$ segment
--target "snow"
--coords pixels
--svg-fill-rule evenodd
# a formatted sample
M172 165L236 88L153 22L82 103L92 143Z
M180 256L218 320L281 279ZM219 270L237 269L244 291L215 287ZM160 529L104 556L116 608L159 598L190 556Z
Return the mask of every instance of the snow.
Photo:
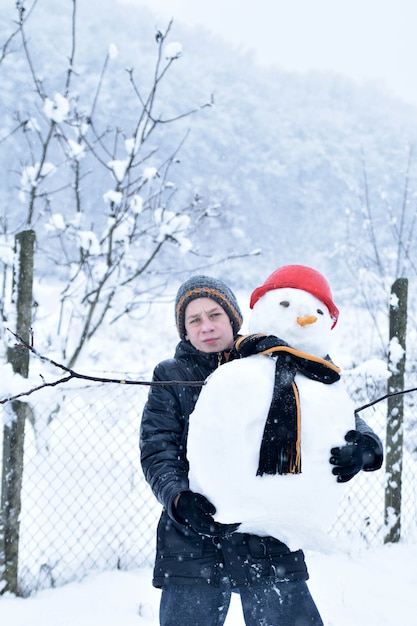
M14 373L12 367L11 363L0 362L0 378L2 382L2 388L7 390L7 397L13 396L21 392L22 388L26 383L25 379L18 374ZM4 407L4 409L7 409L8 405L7 403Z
M401 543L368 547L360 537L357 525L346 515L346 530L351 523L355 531L349 541L338 539L326 550L308 550L305 555L310 575L309 587L322 615L325 626L393 626L409 622L416 609L415 592L416 585L417 529L413 520L411 528L405 531ZM36 592L28 598L17 598L9 594L0 597L0 624L25 626L157 626L160 591L151 587L152 571L149 566L128 571L106 570L87 574L79 581ZM74 475L66 484L67 493L75 492L77 499L85 490L84 508L110 526L107 535L113 532L120 538L125 533L135 545L143 534L140 523L135 527L123 517L115 524L109 516L109 499L104 498L98 509L90 494L91 485L98 485L104 470L106 476L120 465L121 473L116 482L119 493L113 493L117 508L130 491L127 487L132 466L138 467L136 420L137 407L130 405L130 415L123 414L121 422L115 419L116 412L111 409L109 419L113 420L111 429L93 419L92 407L103 401L103 389L98 387L96 392L77 393L71 397L77 401L77 425L70 420L70 408L67 401L64 421L55 422L55 431L49 431L50 456L58 481L60 474L58 459ZM160 342L153 342L151 333L148 342L139 328L148 328L148 321L136 324L137 337L130 328L128 342L125 333L117 334L109 326L107 336L91 341L89 356L93 361L77 363L77 370L91 372L91 362L96 373L102 374L106 367L125 369L127 363L139 363L145 368L172 354L177 338L172 318L172 302L167 302L163 318L153 312L152 323L162 331ZM9 366L3 366L2 371L10 391L17 392L32 386L40 372L49 379L52 375L46 364L33 361L28 385L12 375ZM74 522L67 519L67 531L72 534L74 553L84 552L94 525L85 517L84 536L76 535ZM362 486L383 479L383 475L379 472L369 475L363 475L350 483L352 510L364 493ZM87 469L77 484L77 465L84 454L94 461L98 479L88 482ZM238 596L234 593L225 626L240 626L244 625ZM92 450L85 444L78 450L79 440L75 426L84 430L97 429L100 443L98 462L93 456L97 443L90 435L87 439ZM371 359L353 371L358 375L361 368L372 377L375 373L385 378L386 367L382 361ZM46 519L52 522L48 539L52 543L62 530L50 514ZM123 455L124 464L106 463L104 450L111 456L117 453ZM134 446L122 447L117 435L127 434ZM246 294L237 294L245 312L248 298ZM110 498L114 489L107 484L106 498ZM148 375L144 369L136 378L147 379ZM38 457L43 451L36 451L33 444L32 455ZM28 428L27 443L35 436ZM340 343L345 350L347 343L341 336ZM97 497L103 497L104 491L98 490ZM81 565L78 573L82 576L84 571ZM40 395L37 402L45 402ZM151 533L150 545L155 540ZM41 394L56 392L44 390Z
M129 158L122 160L113 160L108 162L108 167L112 169L115 176L118 182L122 182L125 176L128 167L130 163L130 159Z
M388 369L386 362L380 359L368 359L351 370L350 371L350 375L353 376L357 375L363 377L361 376L367 375L376 379L381 379L388 380L391 374Z
M297 386L301 416L301 473L297 474L257 476L259 453L274 386L275 374L275 360L268 355L259 354L228 363L214 371L203 388L190 419L188 439L188 456L190 463L190 485L193 490L204 494L217 507L216 520L223 523L241 522L239 531L273 536L287 544L291 549L329 549L330 540L328 533L334 523L339 505L344 494L344 488L332 474L329 460L331 448L344 445L344 434L355 428L354 407L341 379L329 385L297 373L294 380ZM279 337L294 348L323 359L328 352L333 320L326 306L310 293L297 289L283 288L268 292L257 301L249 320L249 327L252 333L263 333Z
M53 101L48 98L45 99L44 110L45 115L53 121L57 123L61 123L66 119L70 109L69 101L65 97L58 93L56 93Z
M83 250L88 251L92 255L99 255L101 250L99 242L94 231L86 231L78 230L77 235L78 242L80 246Z
M191 241L185 236L185 232L186 232L190 223L190 218L186 215L177 214L159 207L154 212L154 218L159 230L157 241L163 241L168 237L175 238L179 245L182 253L189 251L192 247Z
M143 209L143 198L137 194L135 194L132 198L130 202L130 207L133 213L138 215L142 213Z
M55 213L50 216L49 223L48 221L45 225L45 229L48 231L64 231L66 227L65 221L63 215L59 213Z
M10 241L7 240L9 239L6 235L0 234L0 262L6 266L12 266L14 257L14 251L13 246Z
M36 187L40 179L53 174L56 170L56 167L52 163L48 162L43 163L42 166L38 161L34 166L29 166L25 167L22 171L21 182L22 188L27 191L34 187Z
M70 139L68 139L68 143L70 150L70 155L77 160L78 160L84 157L86 153L85 150L85 145Z
M399 369L398 368L399 364L404 357L405 351L399 342L398 337L394 337L390 340L389 345L390 368L393 373L398 373Z
M302 472L296 475L274 476L256 476L259 452L273 387L275 368L274 361L268 356L256 355L226 364L222 370L216 370L203 389L190 421L189 442L190 477L192 490L204 493L217 508L216 519L223 523L242 522L241 531L264 535L271 535L286 543L293 550L311 548L329 549L329 538L327 531L331 528L344 492L344 485L337 483L328 461L331 447L344 444L344 433L354 428L354 409L341 381L328 385L297 376L296 381L300 396L301 412Z
M118 47L114 44L113 43L109 45L108 50L108 54L109 58L113 60L113 59L117 58L118 54L119 54Z
M175 59L181 56L182 54L182 44L178 42L171 42L165 46L164 52L166 60L167 59Z
M116 191L112 190L108 190L104 195L103 193L103 199L105 203L113 203L117 206L121 204L122 203L123 195L121 192Z
M307 553L306 558L310 573L309 587L321 613L325 626L396 626L400 624L411 624L416 610L415 590L417 583L417 571L415 567L417 556L417 542L393 544L357 552L325 554L319 553ZM7 595L0 598L0 623L16 626L112 626L158 626L158 612L160 592L151 586L151 569L146 568L128 572L121 571L103 572L86 577L82 582L69 584L57 589L44 590L26 599L17 598ZM234 593L225 626L244 626L239 597Z
M154 178L157 174L157 168L155 167L145 167L143 171L142 176L144 180L148 181Z

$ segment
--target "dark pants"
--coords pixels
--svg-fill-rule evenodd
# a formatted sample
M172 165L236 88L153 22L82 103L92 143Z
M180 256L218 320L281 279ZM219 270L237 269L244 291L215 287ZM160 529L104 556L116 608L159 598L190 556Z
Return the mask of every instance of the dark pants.
M323 626L322 620L305 581L298 582L268 583L264 585L240 588L239 592L246 626ZM178 585L167 585L162 591L160 610L160 626L223 626L230 603L231 593L230 584L226 578L219 587L213 587L206 584Z

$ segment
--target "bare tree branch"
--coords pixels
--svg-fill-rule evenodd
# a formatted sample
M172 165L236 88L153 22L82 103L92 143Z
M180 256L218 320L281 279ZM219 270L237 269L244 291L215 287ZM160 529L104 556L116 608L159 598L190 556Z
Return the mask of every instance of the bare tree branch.
M7 328L7 329L16 339L19 343L19 346L27 349L35 356L43 362L51 364L62 371L67 372L68 375L53 382L46 382L41 376L43 383L26 391L20 393L0 400L0 404L5 404L19 398L28 396L44 388L57 386L68 382L74 379L78 379L92 382L131 385L154 386L183 386L200 387L205 385L205 381L178 381L174 380L168 381L142 381L125 379L101 377L93 376L80 373L39 353L35 348L28 343L20 336Z

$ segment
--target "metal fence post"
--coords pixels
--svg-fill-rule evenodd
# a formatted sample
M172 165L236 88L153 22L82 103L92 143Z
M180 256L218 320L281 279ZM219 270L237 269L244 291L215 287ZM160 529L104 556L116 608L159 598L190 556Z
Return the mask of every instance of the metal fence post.
M384 543L398 542L401 535L401 510L403 435L404 400L402 394L396 396L388 398L386 441L386 469L387 481L385 491L385 512L384 512L386 532ZM407 297L408 293L408 279L400 278L394 282L391 289L389 338L390 336L388 366L391 373L388 383L388 394L404 390L404 379L406 356Z

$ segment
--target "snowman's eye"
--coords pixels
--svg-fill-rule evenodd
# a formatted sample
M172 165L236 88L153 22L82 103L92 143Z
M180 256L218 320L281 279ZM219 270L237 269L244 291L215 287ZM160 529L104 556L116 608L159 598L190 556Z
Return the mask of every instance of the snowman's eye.
M317 309L317 313L320 315L324 315L324 313L321 309Z
M288 308L290 305L289 301L281 301L280 303L280 307L281 306L285 308Z

